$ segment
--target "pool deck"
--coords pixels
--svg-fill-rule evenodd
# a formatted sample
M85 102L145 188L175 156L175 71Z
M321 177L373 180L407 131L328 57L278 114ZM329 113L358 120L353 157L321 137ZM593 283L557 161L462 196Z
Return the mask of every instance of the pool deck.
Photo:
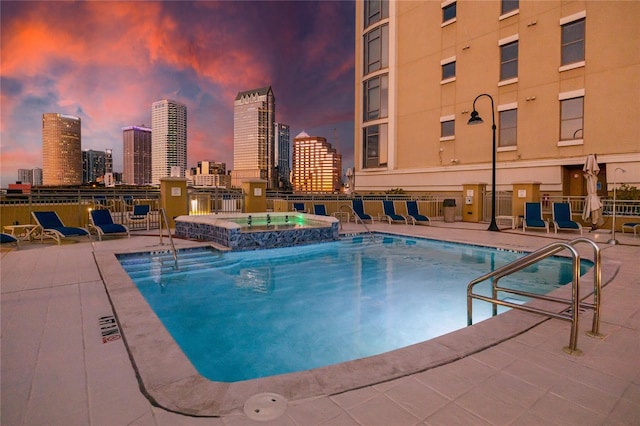
M114 253L164 249L157 236L134 235L130 238L112 238L91 244L82 239L61 244L22 243L20 250L1 248L1 425L7 425L437 425L538 425L542 424L619 425L640 424L640 238L617 232L618 245L607 245L610 234L585 232L584 236L602 244L605 277L614 276L603 289L600 332L606 335L601 340L588 337L583 333L591 328L591 312L581 313L578 346L584 353L579 356L565 354L561 349L568 344L570 323L520 312L518 318L535 317L536 326L514 336L512 321L496 318L442 337L439 350L433 350L433 345L417 347L427 358L454 349L450 362L434 367L417 368L421 371L390 380L363 386L322 396L297 397L305 393L288 392L282 413L271 421L253 420L239 407L217 417L193 417L173 412L150 403L148 389L140 385L126 345L119 335L123 330L109 326L114 312L95 259ZM434 222L433 226L410 226L381 223L368 226L371 230L530 251L554 241L577 238L576 233L549 234L508 229L500 233L487 232L484 224ZM176 399L197 397L193 387L185 386ZM325 382L344 381L342 377L357 374L347 370L335 377L327 375ZM345 224L342 232L362 232L363 225ZM192 247L195 243L176 239L177 247ZM253 394L270 391L260 386ZM579 250L590 260L588 248ZM400 364L412 358L398 357ZM265 407L264 418L272 414ZM488 333L487 324L496 323Z

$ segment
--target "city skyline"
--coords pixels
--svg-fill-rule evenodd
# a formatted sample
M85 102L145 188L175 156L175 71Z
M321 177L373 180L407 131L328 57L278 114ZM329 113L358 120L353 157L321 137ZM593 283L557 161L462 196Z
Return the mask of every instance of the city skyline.
M96 2L62 3L2 1L2 7L1 165L0 186L16 181L18 169L42 167L42 114L49 112L76 115L82 119L82 149L113 150L115 172L123 170L122 127L134 125L151 125L150 106L155 100L167 98L186 104L188 109L188 167L193 167L198 160L209 160L233 164L233 102L237 92L270 85L278 95L277 121L289 125L293 134L303 131L328 139L343 156L346 168L353 164L354 3L350 1L328 2Z

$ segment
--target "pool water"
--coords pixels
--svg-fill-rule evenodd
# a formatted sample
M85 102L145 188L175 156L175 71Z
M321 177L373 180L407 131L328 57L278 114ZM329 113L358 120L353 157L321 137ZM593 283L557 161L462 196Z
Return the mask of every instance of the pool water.
M340 241L296 247L244 252L218 252L207 249L181 251L179 255L180 270L174 272L170 254L120 255L119 260L163 324L201 375L213 381L232 382L310 369L383 353L436 337L466 326L466 287L470 281L523 255L519 253L424 239L379 235L373 240L367 237L343 237ZM555 256L502 280L500 285L524 288L537 293L546 293L571 281L571 260ZM474 300L474 323L491 316L491 304ZM591 266L586 262L581 268L583 274ZM487 295L490 283L484 283Z

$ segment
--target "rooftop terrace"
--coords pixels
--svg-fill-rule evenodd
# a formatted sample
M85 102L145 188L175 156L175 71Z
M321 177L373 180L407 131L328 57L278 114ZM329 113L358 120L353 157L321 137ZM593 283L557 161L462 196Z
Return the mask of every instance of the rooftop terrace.
M610 233L585 233L603 246L604 274L611 278L603 290L601 331L606 337L594 340L583 333L590 328L591 312L582 313L578 346L584 354L576 357L563 352L569 337L570 323L526 313L518 313L539 325L514 334L512 325L501 316L443 337L418 348L425 356L455 350L453 361L393 379L380 378L355 389L302 398L296 390L273 387L285 400L282 413L268 423L250 418L241 405L254 395L271 390L267 380L258 387L245 386L241 393L225 396L226 412L218 417L197 417L178 412L179 401L189 400L197 405L198 389L188 384L169 388L173 394L164 394L165 399L152 404L145 384L140 382L124 341L104 333L114 314L103 278L116 272L98 269L95 259L116 252L148 251L163 248L154 232L141 231L130 238L110 238L92 245L84 240L68 242L22 243L20 250L2 248L1 269L2 370L1 374L2 425L66 424L241 425L259 424L292 425L542 424L640 424L640 275L638 267L640 239L629 234L617 234L620 245L607 246ZM522 233L518 230L488 233L484 224L434 222L433 226L390 225L376 222L370 229L454 241L496 246L530 252L557 239L574 239L575 234ZM363 226L345 223L343 232L361 232ZM202 243L175 239L177 247L191 247ZM412 357L398 357L392 362L409 363ZM341 376L325 376L326 381L341 381ZM495 341L486 348L489 338Z

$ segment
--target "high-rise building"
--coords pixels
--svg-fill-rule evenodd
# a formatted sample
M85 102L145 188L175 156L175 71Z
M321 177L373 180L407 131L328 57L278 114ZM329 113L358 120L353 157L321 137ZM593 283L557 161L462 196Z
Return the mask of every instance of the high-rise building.
M30 184L33 186L42 186L42 168L35 168L33 169L18 169L18 181L24 184Z
M82 151L82 167L83 183L97 182L102 180L105 174L106 155L104 151L100 151L88 149Z
M186 105L170 100L162 100L153 103L152 106L152 183L155 184L160 184L160 178L171 176L172 167L179 167L181 176L183 176L187 166L187 109Z
M267 181L267 188L276 188L275 163L275 143L274 134L275 112L275 98L270 86L243 92L239 92L234 102L234 165L232 173L232 185L236 187L241 186L242 182L251 179L262 179Z
M43 151L43 185L49 186L62 185L78 185L82 183L81 125L80 117L56 113L43 113L42 131Z
M18 182L25 184L33 184L33 170L31 169L18 169Z
M274 138L275 142L275 161L276 167L277 189L290 189L290 173L291 169L290 162L290 144L290 129L289 125L280 123L274 123L275 134Z
M197 167L191 168L189 175L186 177L196 186L213 186L223 188L228 188L230 185L230 175L227 174L226 169L226 163L209 161L197 161Z
M520 1L514 0L421 2L377 0L356 1L355 112L356 117L354 155L357 176L356 189L361 192L398 188L411 191L461 191L463 184L492 182L492 154L497 153L497 191L512 191L514 182L540 182L540 191L551 196L586 196L586 184L581 170L589 153L596 153L600 168L599 183L605 195L615 178L615 169L625 169L624 181L635 186L640 182L640 129L635 112L640 110L640 35L638 28L640 1ZM483 125L467 126L474 109L484 121ZM492 126L496 126L496 151L492 149Z
M43 172L41 168L35 168L33 169L32 170L32 182L31 182L33 186L39 186L43 185Z
M113 173L113 158L112 149L106 149L105 152L105 173Z
M129 126L123 128L123 183L131 185L146 185L150 184L152 180L151 163L151 148L152 130L144 126Z
M311 137L306 132L302 132L294 138L292 154L292 183L294 192L318 193L341 191L342 158L325 138L321 137Z

